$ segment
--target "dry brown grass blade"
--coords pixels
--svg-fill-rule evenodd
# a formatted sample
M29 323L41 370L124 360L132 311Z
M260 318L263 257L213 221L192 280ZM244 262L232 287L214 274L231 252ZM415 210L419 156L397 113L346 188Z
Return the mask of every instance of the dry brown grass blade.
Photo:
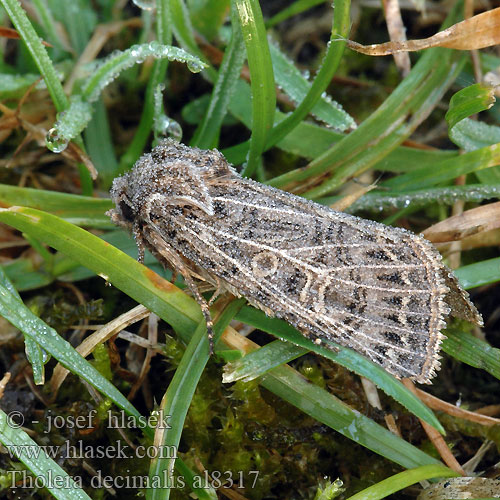
M450 415L487 426L500 425L500 419L484 415L471 411L460 408L450 403L444 401L417 388L416 393L421 400L431 409L442 411Z
M19 34L15 29L4 27L0 27L0 37L12 39L21 39L20 35ZM51 44L42 40L42 44L48 47L53 47Z
M389 55L401 52L417 51L434 47L442 47L463 50L468 50L479 49L500 44L500 7L499 7L472 17L464 21L453 25L449 28L437 33L430 37L423 39L405 41L393 41L380 44L362 45L352 41L347 41L347 46L356 51L367 55L378 56Z
M450 217L430 227L423 232L425 238L434 243L440 243L452 241L458 241L470 236L480 233L500 228L500 202L496 202L466 211L461 214Z
M383 0L382 4L384 9L387 27L391 42L407 42L406 33L406 29L403 23L399 4L399 0ZM405 76L411 71L411 63L409 54L402 52L404 53L397 53L393 55L396 65L403 76Z
M93 351L97 345L102 343L109 339L131 324L141 320L150 314L144 306L140 305L116 318L95 332L84 340L76 349L84 358ZM50 385L54 396L70 371L58 364L54 370Z
M464 477L465 473L446 443L442 435L436 429L420 419L419 419L422 426L431 441L445 463L453 470ZM418 397L418 394L412 381L408 379L402 379L402 383L414 394Z

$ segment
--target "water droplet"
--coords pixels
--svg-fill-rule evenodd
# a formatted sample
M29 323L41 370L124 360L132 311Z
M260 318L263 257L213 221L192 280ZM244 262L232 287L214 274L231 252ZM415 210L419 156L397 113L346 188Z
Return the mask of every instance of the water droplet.
M155 4L156 4L155 0L132 0L135 5L141 9L146 10L152 10L155 8Z
M48 149L55 153L60 153L66 149L68 145L68 141L60 136L59 135L57 128L51 128L48 132L46 136L46 145Z
M197 61L192 61L188 60L187 62L187 66L190 71L194 73L198 73L202 71L204 66L203 64Z
M155 40L149 43L149 49L153 52L161 52L162 47L163 48L159 42Z
M183 132L181 127L178 122L167 117L163 116L162 124L163 126L163 135L171 138L178 142L182 139Z

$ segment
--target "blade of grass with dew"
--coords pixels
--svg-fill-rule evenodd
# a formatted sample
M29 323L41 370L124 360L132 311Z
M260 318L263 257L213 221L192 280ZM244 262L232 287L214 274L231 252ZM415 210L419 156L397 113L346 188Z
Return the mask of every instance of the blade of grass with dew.
M346 348L332 342L332 344L338 351L330 350L308 339L285 321L274 318L269 318L261 311L246 306L238 314L236 319L264 331L289 341L294 344L325 357L370 380L387 394L396 400L414 414L444 434L443 428L431 410L414 395L399 381L382 368L376 365L366 358L351 349ZM273 362L281 357L282 363L286 363L290 354L276 345L263 352L261 356L262 369L266 371L272 367L268 360L273 358ZM270 356L268 351L271 349L277 351ZM253 357L258 357L257 352ZM246 362L244 357L242 363Z
M396 474L365 489L348 498L347 500L377 500L382 499L407 487L419 482L435 478L459 477L461 475L451 469L442 465L425 465Z
M209 345L208 341L206 324L203 319L199 324L186 349L179 365L162 400L160 407L164 414L172 416L169 420L170 428L158 430L155 442L159 443L159 449L178 449L186 416L200 378L209 358ZM158 477L167 478L167 484L174 480L172 476L176 457L160 457L152 459L149 474L151 479ZM245 301L241 299L232 302L227 306L214 326L214 342L215 344L236 313ZM171 488L156 488L148 490L146 496L147 500L168 500ZM218 498L214 490L213 492L214 498Z
M196 146L202 149L210 149L217 145L220 129L230 101L236 89L236 83L239 78L245 57L244 44L242 35L234 4L231 8L232 33L230 41L224 53L224 56L210 98L209 104L205 114L191 141L191 145Z
M140 156L144 149L152 128L154 116L154 98L155 92L159 85L164 82L169 60L162 60L155 60L146 89L143 109L138 127L130 144L126 151L120 159L115 175L121 174L133 165ZM163 45L171 45L173 36L172 33L172 20L170 16L169 0L160 0L156 2L156 14L155 18L156 34L156 38L159 43Z
M91 75L82 85L81 94L75 94L71 96L70 105L66 113L59 117L51 132L51 137L57 139L58 148L64 143L68 142L79 134L88 125L93 113L93 104L99 97L104 88L112 82L120 73L136 64L143 62L146 58L151 57L157 59L163 59L174 60L185 63L192 72L199 72L206 65L198 58L177 47L161 45L155 41L148 44L135 45L124 51L115 51L113 55L103 60Z
M0 184L0 205L6 207L18 205L43 210L58 216L77 225L96 228L113 228L114 226L104 212L114 207L110 199L103 199L60 192Z
M40 483L44 485L53 497L62 500L91 500L84 490L78 487L78 486L71 476L66 473L55 461L48 457L35 441L33 441L27 433L10 422L10 417L0 409L0 441L7 449L10 454L16 457L31 471L33 475ZM14 475L9 484L18 484L18 481L23 478L24 471L12 469L6 472L7 476ZM16 480L17 473L20 477ZM36 451L40 452L35 456ZM53 480L57 477L57 481ZM60 487L56 486L58 483Z
M407 76L376 111L355 130L322 155L316 158L306 168L290 172L274 179L269 183L276 187L286 187L313 177L321 176L322 180L328 173L328 178L318 186L308 189L304 195L309 198L316 198L326 194L343 183L348 178L360 174L378 162L404 140L427 117L456 78L465 62L465 56L446 49L432 49L425 53ZM447 18L448 24L457 17L457 6Z
M25 334L24 338L26 355L33 369L33 379L36 385L41 385L44 381L44 365L47 359L43 351L36 341ZM13 302L18 301L19 307L25 307L23 302L17 290L8 278L0 266L0 286L4 286L4 293L9 293Z
M330 37L324 57L312 84L305 78L295 66L275 45L271 44L270 48L276 82L284 92L294 100L298 105L294 112L275 126L266 145L266 150L278 142L292 131L310 112L318 118L339 131L357 127L354 119L343 110L339 105L323 96L338 68L338 66L346 44L340 40L347 38L350 25L350 0L343 0L335 3L335 14Z
M394 190L417 189L421 189L434 186L437 184L450 181L461 175L467 174L490 168L500 164L500 144L496 144L473 151L464 154L452 159L445 160L429 166L390 179L381 183L381 186L388 187Z
M196 55L202 60L206 62L203 54L196 42L194 36L194 31L190 17L189 12L184 0L171 0L167 3L170 10L170 15L172 20L175 37L182 47Z
M32 368L32 374L33 380L36 385L40 385L44 384L45 380L45 373L44 366L45 362L49 359L47 355L44 351L38 344L38 343L31 338L25 335L24 340L26 357L30 364Z
M440 188L430 188L421 190L397 192L374 192L366 194L347 208L346 212L353 213L361 211L366 211L379 212L390 209L402 209L410 206L414 209L420 209L434 203L451 205L457 201L461 200L465 202L480 202L489 199L496 198L500 198L500 184L489 185L479 184L469 184L461 186L452 186ZM330 205L340 198L338 197L332 197L315 200L319 203L326 205Z
M466 332L457 330L451 326L446 333L447 337L442 344L442 349L451 356L458 360L476 368L483 369L498 379L500 379L500 349L494 348L484 341Z
M111 399L121 408L131 415L138 417L140 415L137 411L117 389L107 380L65 340L57 334L55 330L50 327L34 314L19 300L18 295L10 292L12 285L7 285L8 279L0 266L0 315L6 319L34 341L48 353L49 353L73 373L77 374L91 385Z
M32 56L35 63L43 77L55 106L56 110L60 112L67 108L68 102L65 94L51 60L48 55L46 50L18 0L0 0L0 2L7 12L12 22Z
M247 59L250 73L252 98L252 122L250 144L247 163L241 174L249 177L254 174L267 141L271 129L274 123L274 116L276 105L276 98L273 67L260 5L257 0L234 0L239 17L247 54Z

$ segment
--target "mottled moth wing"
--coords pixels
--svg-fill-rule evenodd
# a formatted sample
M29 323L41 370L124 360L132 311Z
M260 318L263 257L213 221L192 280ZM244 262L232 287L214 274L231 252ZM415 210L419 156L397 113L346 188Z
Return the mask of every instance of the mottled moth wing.
M240 177L217 151L200 151L168 141L140 159L132 172L114 181L112 196L118 208L111 214L115 222L125 225L159 258L182 272L208 281L248 300L253 305L290 323L318 343L331 340L356 350L398 377L408 377L427 383L439 367L438 354L446 315L450 313L478 323L482 322L479 314L452 274L441 262L441 256L428 241L409 232L338 212L296 196Z

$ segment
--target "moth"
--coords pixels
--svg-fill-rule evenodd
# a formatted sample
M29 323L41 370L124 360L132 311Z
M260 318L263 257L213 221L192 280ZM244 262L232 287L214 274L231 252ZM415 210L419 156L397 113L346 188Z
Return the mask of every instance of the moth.
M286 192L241 177L217 150L200 150L167 140L139 159L133 169L113 182L110 196L117 207L108 212L113 222L129 230L135 238L141 261L146 247L163 265L180 272L204 312L210 337L212 329L209 306L200 291L200 283L207 282L215 288L214 296L224 291L247 298L248 302L269 315L284 319L313 341L332 349L329 340L357 351L399 378L407 377L427 384L440 366L439 353L445 319L448 314L482 325L482 318L453 274L443 263L439 252L425 239L408 231L342 213Z

